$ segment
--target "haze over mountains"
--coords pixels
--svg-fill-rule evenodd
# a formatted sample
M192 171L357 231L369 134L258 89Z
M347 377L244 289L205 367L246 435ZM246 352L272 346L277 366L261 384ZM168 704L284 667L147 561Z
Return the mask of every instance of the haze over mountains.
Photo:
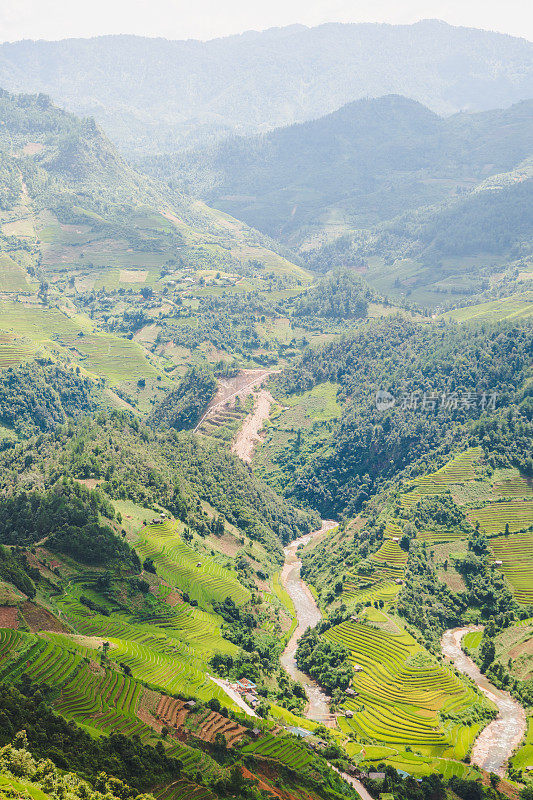
M480 110L508 106L531 96L533 69L533 44L522 39L485 31L455 27L433 20L405 26L332 23L313 28L298 25L209 41L174 41L127 36L108 36L91 39L5 43L0 48L0 86L15 92L46 92L57 103L76 113L93 115L125 153L140 155L172 152L233 133L253 133L322 116L353 100L396 93L419 101L438 113L449 114L462 110Z
M184 190L207 198L225 211L274 236L296 244L332 218L343 216L351 228L367 228L409 210L462 196L491 175L512 170L533 152L533 101L525 101L508 109L472 114L458 114L444 119L417 102L400 96L388 96L376 99L356 101L321 119L276 130L263 136L232 138L214 147L176 158L174 163L164 156L149 165L161 179L172 174L172 180Z
M0 218L7 224L0 229L0 251L9 252L19 266L27 265L28 254L42 247L40 266L61 271L78 267L89 271L112 265L169 267L185 259L188 265L238 268L239 264L253 258L262 263L277 264L282 270L303 272L268 249L266 239L256 232L138 172L128 165L92 119L80 119L55 107L45 96L15 95L0 90Z
M144 160L144 167L180 190L196 195L300 252L311 269L324 271L341 265L366 268L368 260L379 259L374 274L366 277L377 289L389 293L398 280L407 284L460 283L497 264L513 262L531 253L532 213L533 101L524 101L505 109L441 117L416 101L391 94L381 98L356 101L320 119L249 137L235 137L198 151ZM393 275L392 263L408 259L414 266L406 276Z
M203 43L119 37L0 45L0 86L31 91L20 95L0 87L0 800L533 800L533 383L533 143L532 44L518 39L428 21L413 26L353 25L298 26ZM462 680L464 631L464 647L481 670ZM159 1L129 7L152 15ZM35 23L42 25L44 0L35 1ZM98 2L85 10L97 19Z

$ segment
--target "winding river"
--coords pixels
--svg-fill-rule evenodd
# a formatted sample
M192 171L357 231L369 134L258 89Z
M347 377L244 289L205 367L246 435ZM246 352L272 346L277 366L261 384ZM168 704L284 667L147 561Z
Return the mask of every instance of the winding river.
M508 693L498 689L481 673L474 661L465 654L461 647L462 638L470 631L481 630L480 626L469 626L446 631L442 639L442 651L444 656L452 660L458 670L469 676L488 699L495 703L499 715L483 729L475 741L471 755L471 762L484 770L504 776L507 762L522 739L526 730L526 714L521 705Z
M482 692L497 706L498 716L483 729L475 741L471 755L471 762L488 772L493 772L503 777L509 759L525 734L527 724L524 708L507 693L498 689L482 674L477 666L464 652L461 647L462 638L467 632L481 629L475 625L446 631L442 639L442 652L445 657L453 662L457 669L470 677ZM324 521L320 530L299 538L285 547L285 562L281 575L281 582L293 601L297 618L297 625L281 657L281 661L287 672L304 686L309 700L306 716L311 720L331 726L335 726L335 719L329 708L329 698L310 677L297 668L295 654L299 639L308 628L316 626L321 618L321 613L308 587L300 576L301 562L296 553L298 546L308 542L336 526L334 521Z
M298 669L295 658L295 654L298 641L307 629L315 626L321 620L321 613L310 590L300 576L301 560L297 557L296 552L299 545L306 544L316 537L335 527L337 523L333 521L323 521L322 527L318 530L295 540L284 548L285 558L285 563L281 573L281 582L293 601L297 618L297 625L281 657L281 662L291 677L301 683L305 688L309 702L306 716L310 719L330 726L334 726L334 718L329 711L329 698L310 677Z
M524 736L527 725L525 711L509 694L496 688L480 671L475 663L462 651L461 644L463 636L470 631L481 629L474 625L445 631L442 640L442 652L444 657L452 661L457 669L470 677L481 691L495 704L498 710L498 716L484 728L477 738L472 749L471 762L484 770L504 776L508 761ZM302 561L297 557L297 548L335 527L337 522L325 520L319 530L294 540L284 549L285 561L281 574L281 582L293 601L297 619L297 625L281 657L281 662L290 676L304 686L308 699L306 715L309 719L333 727L336 723L329 707L329 699L316 682L297 668L295 656L298 641L306 630L317 625L321 618L321 613L309 588L302 579L300 574ZM268 415L271 397L266 395L264 410L258 402L258 423L253 427L254 413L250 415L250 425L241 427L232 449L245 461L250 461L257 438L258 430ZM351 776L343 775L355 786L364 800L371 800L362 785Z

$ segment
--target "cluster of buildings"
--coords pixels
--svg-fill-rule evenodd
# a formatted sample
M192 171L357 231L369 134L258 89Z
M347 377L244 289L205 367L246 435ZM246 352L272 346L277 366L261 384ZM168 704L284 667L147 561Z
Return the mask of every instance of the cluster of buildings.
M236 682L229 685L235 691L253 708L259 703L259 698L257 694L257 687L255 683L246 678L242 678Z

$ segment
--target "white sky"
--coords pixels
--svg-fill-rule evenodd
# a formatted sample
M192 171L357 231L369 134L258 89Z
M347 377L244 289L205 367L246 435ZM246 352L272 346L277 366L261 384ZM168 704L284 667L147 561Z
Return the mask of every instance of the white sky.
M193 38L208 39L253 29L257 30L299 22L308 25L317 25L327 21L409 23L426 18L438 18L453 24L489 29L524 37L533 40L533 3L528 0L411 0L281 0L0 0L0 41L13 41L25 38L59 39L69 37L86 37L103 34L129 33L148 36L162 36L173 39Z

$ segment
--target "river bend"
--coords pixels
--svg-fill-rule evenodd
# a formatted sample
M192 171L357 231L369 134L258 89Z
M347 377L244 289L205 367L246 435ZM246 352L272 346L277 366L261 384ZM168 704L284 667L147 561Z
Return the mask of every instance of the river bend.
M452 660L458 670L469 676L488 699L495 703L499 715L483 729L477 738L472 749L471 758L472 763L489 772L494 772L503 778L509 759L521 741L526 731L526 714L521 705L508 693L498 689L483 675L473 660L465 654L461 647L462 638L470 631L481 630L480 626L469 626L446 631L442 639L442 651L444 656Z

